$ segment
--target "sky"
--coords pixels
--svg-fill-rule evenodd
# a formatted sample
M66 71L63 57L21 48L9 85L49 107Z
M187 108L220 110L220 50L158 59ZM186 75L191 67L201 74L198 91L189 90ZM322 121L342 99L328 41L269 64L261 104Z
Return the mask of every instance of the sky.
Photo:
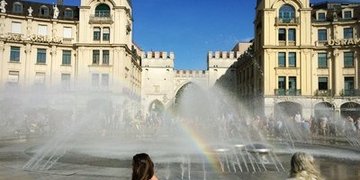
M206 59L208 51L229 51L239 42L250 41L253 37L254 32L253 24L255 13L256 0L133 0L133 40L143 51L163 51L175 53L175 69L182 69L205 70L207 64ZM64 0L64 4L71 5L79 5L81 0ZM57 0L35 0L35 1L53 3ZM312 2L317 2L322 0L312 0Z

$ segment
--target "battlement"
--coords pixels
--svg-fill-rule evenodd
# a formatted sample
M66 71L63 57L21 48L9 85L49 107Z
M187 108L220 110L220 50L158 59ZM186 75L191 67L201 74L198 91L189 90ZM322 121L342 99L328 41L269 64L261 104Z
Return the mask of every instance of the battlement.
M145 52L142 54L142 58L145 59L165 59L163 60L169 59L173 59L171 60L175 59L175 56L173 52L168 52L152 51L148 51L150 52Z
M175 77L183 77L190 78L188 77L193 78L202 78L207 77L208 71L204 70L176 70L175 73L176 74Z
M231 60L239 58L242 53L237 51L214 51L216 52L209 51L208 55L208 59L216 59L227 60Z

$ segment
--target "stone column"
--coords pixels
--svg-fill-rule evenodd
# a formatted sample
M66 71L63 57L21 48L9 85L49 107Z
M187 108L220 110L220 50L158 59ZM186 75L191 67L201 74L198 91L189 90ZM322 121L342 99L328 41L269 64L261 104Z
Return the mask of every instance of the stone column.
M25 66L24 79L25 83L24 81L25 88L29 83L29 78L31 71L31 67L34 62L33 63L31 56L32 58L32 45L29 43L27 43L25 47Z
M0 65L4 71L4 68L2 67L5 67L6 60L4 58L4 52L5 48L4 41L0 41ZM5 70L4 72L0 72L0 84L5 84L5 80L4 78L6 77L3 77L5 73Z
M53 68L56 59L57 49L58 48L54 45L52 45L50 55L51 53L50 65L50 69L49 76L50 80L49 84L51 88L53 85L53 75L54 71L53 73L54 66Z

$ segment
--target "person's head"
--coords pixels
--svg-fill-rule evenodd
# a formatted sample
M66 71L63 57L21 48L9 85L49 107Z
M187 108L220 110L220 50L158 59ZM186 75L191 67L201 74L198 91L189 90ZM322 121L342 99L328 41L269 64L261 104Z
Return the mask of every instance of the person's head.
M314 159L312 155L302 152L298 152L294 154L291 159L291 165L290 176L293 177L297 177L300 173L305 172L309 175L314 176L317 178L320 178L320 174L316 167Z
M132 176L132 180L148 180L152 178L154 174L154 165L149 155L145 153L141 153L139 154L135 154L137 155L133 156L132 166L133 170Z

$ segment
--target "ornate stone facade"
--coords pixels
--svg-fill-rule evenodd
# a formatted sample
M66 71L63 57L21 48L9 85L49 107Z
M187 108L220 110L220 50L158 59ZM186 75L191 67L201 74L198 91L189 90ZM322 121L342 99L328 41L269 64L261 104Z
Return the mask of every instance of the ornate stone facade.
M304 117L329 115L345 116L352 115L354 119L360 116L360 105L356 102L359 98L359 55L360 49L358 45L360 12L360 3L324 3L310 4L309 0L261 0L257 3L255 24L254 57L250 60L246 59L240 60L240 65L239 71L244 72L247 68L251 73L249 82L251 87L249 91L245 85L240 91L242 97L252 97L248 100L248 104L258 103L253 107L260 107L252 113L264 113L268 116L273 113L278 114L282 111L286 111L291 116L298 112L302 113Z

